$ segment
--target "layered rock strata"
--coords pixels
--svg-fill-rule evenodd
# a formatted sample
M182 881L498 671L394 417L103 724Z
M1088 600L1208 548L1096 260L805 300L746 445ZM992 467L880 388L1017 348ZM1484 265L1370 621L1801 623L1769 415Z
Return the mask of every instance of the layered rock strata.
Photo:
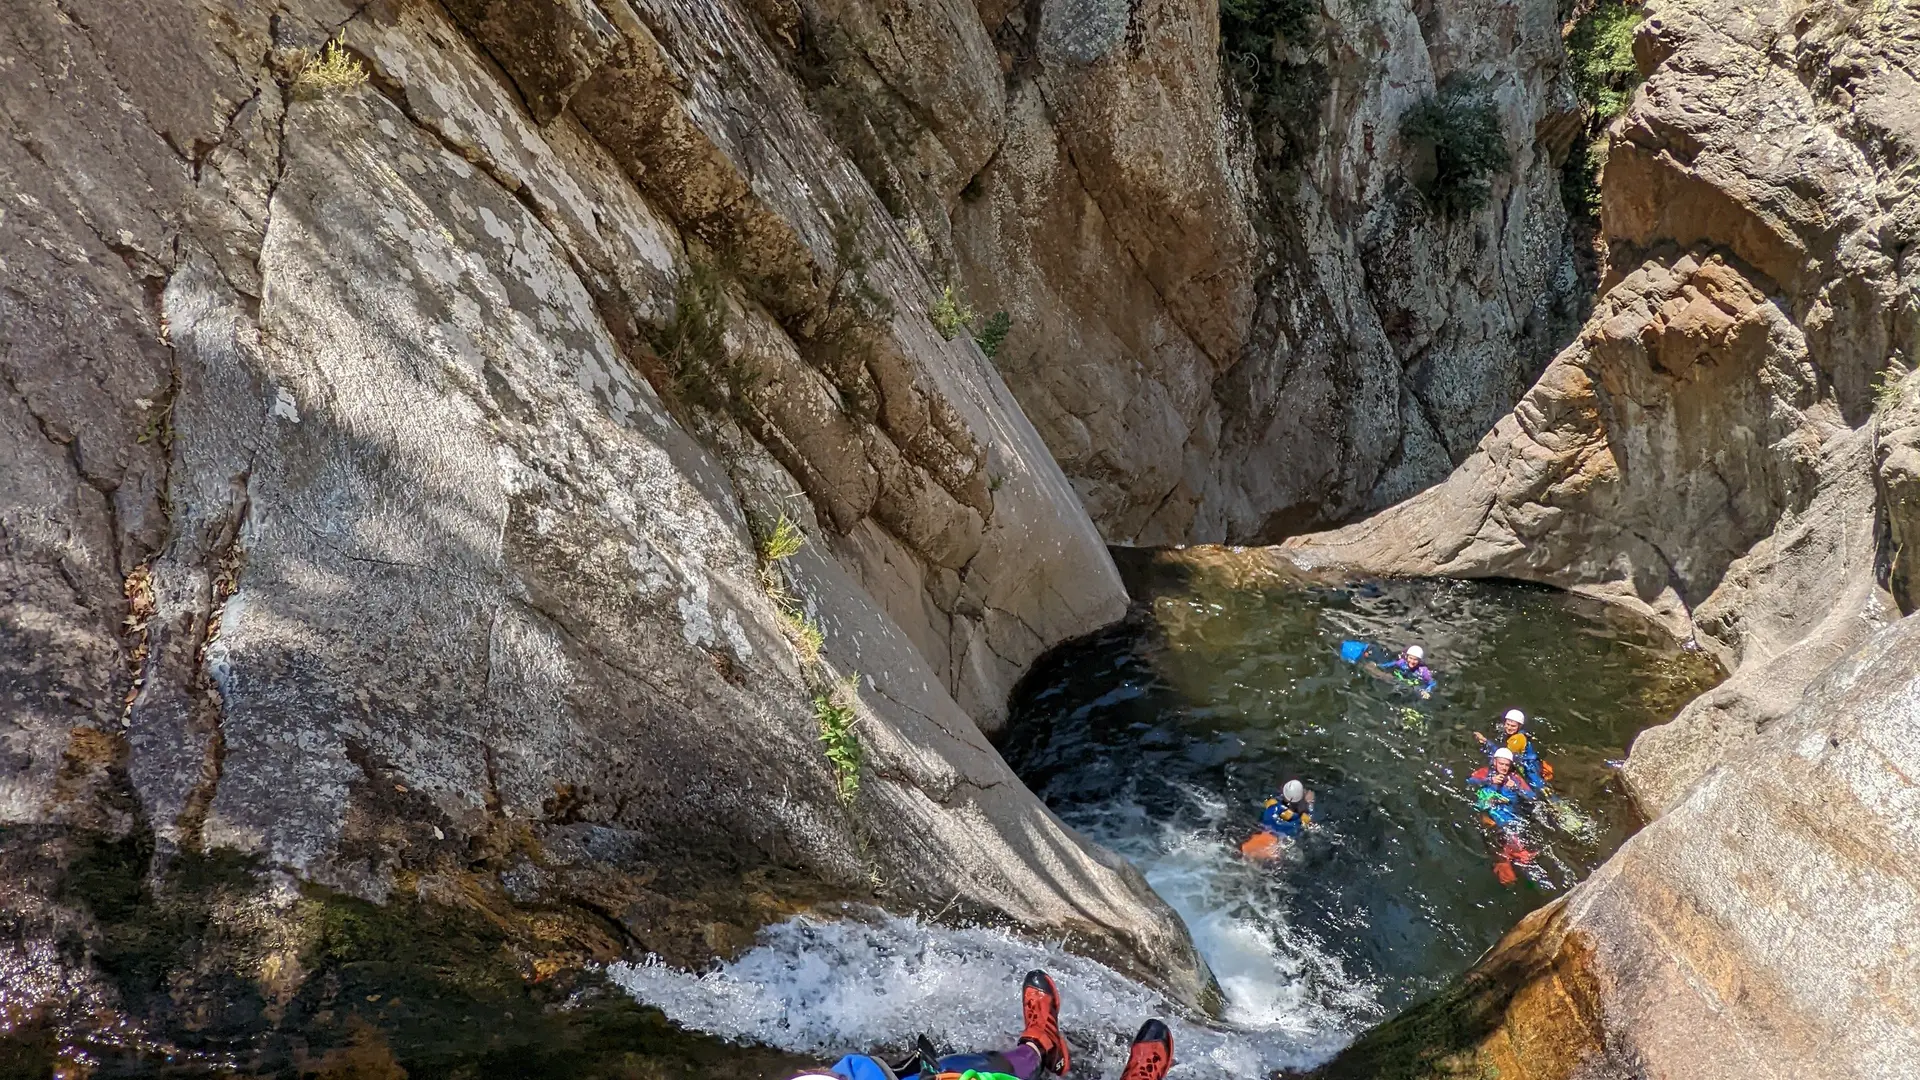
M791 10L795 55L812 98L914 240L917 257L979 312L1007 311L1012 327L994 360L1109 541L1126 544L1268 540L1391 502L1442 478L1522 391L1577 324L1577 285L1559 190L1560 169L1580 120L1552 7L1499 0L1449 5L1242 5L1262 10L1303 9L1286 33L1223 44L1216 0L897 4L861 0L807 0L762 11ZM1403 135L1404 116L1444 83L1471 87L1493 110L1510 159L1477 209L1432 206L1416 187L1435 149Z
M1903 943L1919 932L1908 807L1914 802L1916 625L1907 550L1915 525L1913 477L1920 305L1920 21L1909 8L1828 3L1732 7L1708 0L1655 4L1634 44L1647 81L1612 134L1602 217L1610 258L1605 290L1581 334L1445 483L1355 526L1287 542L1279 557L1395 573L1517 577L1598 595L1650 615L1719 657L1732 677L1635 742L1625 779L1654 821L1554 913L1517 933L1502 955L1534 958L1477 976L1465 993L1364 1043L1330 1075L1370 1075L1386 1053L1418 1063L1411 1074L1549 1077L1915 1076L1915 988Z
M599 952L682 948L661 912L708 926L707 954L804 897L858 895L1045 929L1198 1001L1209 981L1177 921L1127 865L1072 835L1017 781L986 740L1012 681L1044 647L1118 617L1125 597L1093 524L992 367L966 340L942 341L922 315L935 293L862 177L823 133L745 10L728 3L293 3L267 7L14 0L0 19L0 252L1 525L0 790L13 966L45 966L48 940L95 932L62 875L99 842L154 856L131 880L216 856L246 859L265 880L352 897L571 912ZM775 561L764 546L784 519L807 541ZM763 904L704 901L752 877ZM822 727L859 753L830 762Z

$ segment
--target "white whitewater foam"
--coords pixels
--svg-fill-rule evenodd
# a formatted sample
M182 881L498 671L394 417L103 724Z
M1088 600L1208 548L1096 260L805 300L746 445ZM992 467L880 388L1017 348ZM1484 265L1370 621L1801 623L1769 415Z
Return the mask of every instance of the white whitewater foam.
M1018 984L1028 969L1048 969L1062 990L1062 1029L1075 1049L1076 1076L1118 1076L1131 1037L1145 1017L1160 1016L1174 1031L1177 1064L1172 1077L1195 1080L1260 1077L1280 1068L1304 1068L1327 1060L1379 1011L1374 988L1350 978L1319 942L1291 930L1281 917L1284 880L1240 860L1208 825L1228 809L1204 792L1189 792L1197 825L1187 829L1153 822L1129 800L1111 804L1092 830L1132 859L1186 922L1227 997L1225 1025L1194 1023L1158 993L1094 961L996 929L947 927L872 911L847 920L804 915L764 929L755 948L703 975L652 962L611 965L609 975L639 1001L659 1008L680 1025L731 1039L765 1044L831 1061L843 1052L901 1051L923 1032L944 1050L989 1050L1009 1047L1021 1027Z
M1062 992L1062 1029L1075 1051L1078 1076L1118 1076L1131 1035L1149 1015L1164 1018L1175 1033L1177 1078L1257 1078L1278 1067L1299 1067L1322 1060L1345 1040L1303 1040L1285 1031L1208 1027L1182 1019L1162 996L1094 961L992 929L945 927L888 915L876 915L869 920L797 917L763 930L759 944L736 961L701 976L654 962L612 964L607 971L615 983L685 1027L831 1060L846 1052L902 1049L923 1031L945 1050L986 1050L1010 1047L1021 1028L1018 988L1025 971L1043 967L1053 975Z
M1197 948L1214 972L1227 1001L1226 1018L1236 1025L1253 1030L1284 1033L1309 1044L1325 1044L1328 1053L1342 1045L1361 1020L1379 1014L1374 987L1350 976L1321 942L1292 928L1277 914L1285 883L1267 867L1250 865L1208 830L1181 832L1169 826L1156 853L1128 852L1155 890L1184 919Z

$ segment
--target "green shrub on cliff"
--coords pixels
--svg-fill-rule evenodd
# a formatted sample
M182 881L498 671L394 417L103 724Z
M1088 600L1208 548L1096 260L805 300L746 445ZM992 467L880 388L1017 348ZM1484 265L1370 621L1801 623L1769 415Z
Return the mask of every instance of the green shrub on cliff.
M986 357L993 358L1003 345L1012 325L1010 315L1004 311L996 311L987 319L973 335L976 343Z
M1264 54L1271 51L1276 37L1298 44L1304 44L1310 38L1314 18L1318 13L1318 0L1220 0L1219 7L1223 48L1233 54Z
M1878 373L1872 383L1876 412L1884 413L1892 410L1898 406L1902 398L1905 380L1909 372L1896 363Z
M328 41L319 54L312 57L299 67L293 80L293 89L302 96L317 97L354 88L367 82L370 76L363 63L345 49L346 38L344 28L336 39Z
M727 296L728 275L716 267L694 259L676 283L674 312L670 320L652 335L651 343L670 371L675 394L683 400L716 411L745 408L744 396L760 381L760 373L747 355L730 355L724 344L729 315Z
M858 675L849 675L818 691L813 698L814 712L819 725L819 736L827 758L835 773L838 796L842 801L850 803L857 794L860 783L859 771L865 754L855 731L859 720L856 707L858 692Z
M943 289L942 293L928 313L929 319L944 340L951 340L973 320L975 314L958 295L952 285L948 284Z
M1587 123L1569 152L1562 176L1562 195L1570 215L1594 219L1599 213L1600 173L1608 151L1607 127L1624 112L1641 80L1632 53L1633 34L1645 15L1639 5L1604 0L1581 13L1565 37L1569 64L1577 94L1587 110Z
M797 554L806 544L806 535L790 518L782 514L761 544L761 555L767 562L777 562Z
M1422 187L1430 203L1443 209L1470 211L1485 203L1491 192L1490 176L1507 168L1511 162L1499 111L1488 89L1467 80L1449 78L1436 92L1405 113L1401 131L1408 142L1430 144L1433 150L1433 175Z
M1577 21L1566 39L1569 64L1579 96L1589 107L1592 117L1603 126L1624 111L1639 80L1632 50L1633 34L1644 16L1640 6L1608 1L1596 5Z
M1307 157L1319 134L1321 105L1331 84L1327 68L1315 54L1320 0L1219 0L1220 52L1223 70L1230 75L1235 94L1251 125L1263 177L1271 189L1285 189L1289 171Z
M941 296L928 311L929 318L944 340L951 340L963 331L967 332L988 358L994 358L1011 329L1011 318L1006 311L996 311L982 321L978 319L977 314L960 296L952 284L944 286Z

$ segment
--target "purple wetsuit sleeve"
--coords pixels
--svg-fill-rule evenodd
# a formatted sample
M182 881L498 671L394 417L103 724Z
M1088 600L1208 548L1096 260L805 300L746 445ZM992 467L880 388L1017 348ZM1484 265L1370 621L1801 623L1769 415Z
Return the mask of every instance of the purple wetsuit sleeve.
M1041 1061L1039 1050L1027 1043L1021 1043L1004 1053L1014 1074L1022 1080L1033 1080L1038 1075Z

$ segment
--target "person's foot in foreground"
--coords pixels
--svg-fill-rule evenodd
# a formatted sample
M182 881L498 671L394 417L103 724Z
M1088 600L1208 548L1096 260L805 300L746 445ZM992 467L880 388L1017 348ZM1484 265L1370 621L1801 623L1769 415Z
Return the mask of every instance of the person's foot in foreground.
M1043 1071L1062 1076L1071 1065L1071 1051L1058 1027L1060 997L1049 974L1037 970L1028 973L1022 985L1023 1032L1010 1050L950 1055L936 1059L924 1036L916 1056L891 1068L868 1055L848 1055L828 1069L803 1073L793 1079L816 1078L823 1080L956 1080L967 1072L980 1080L1037 1080ZM1173 1039L1165 1023L1151 1018L1138 1031L1120 1080L1163 1080L1173 1063Z
M1173 1040L1169 1029L1159 1019L1148 1019L1134 1038L1127 1064L1121 1075L1121 1080L1162 1080L1173 1064Z
M1030 1046L1039 1053L1041 1066L1057 1075L1063 1075L1070 1066L1070 1049L1059 1031L1058 1022L1060 999L1052 979L1045 971L1033 970L1026 975L1022 988L1022 1005L1024 1028L1019 1040L1020 1045Z

